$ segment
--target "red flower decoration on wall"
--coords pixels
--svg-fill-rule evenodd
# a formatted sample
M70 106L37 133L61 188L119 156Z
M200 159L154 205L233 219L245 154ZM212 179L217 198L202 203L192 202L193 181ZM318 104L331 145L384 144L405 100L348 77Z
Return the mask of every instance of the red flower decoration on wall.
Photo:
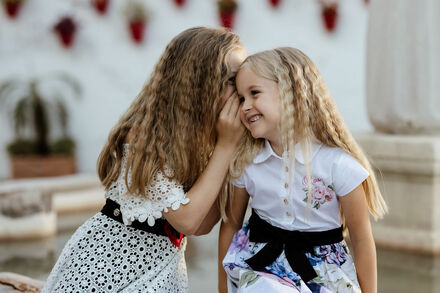
M133 39L136 43L141 43L143 40L145 28L145 22L143 21L131 21L129 24L130 32L131 30L131 35Z
M3 1L4 8L8 16L8 17L13 18L17 17L21 7L23 0L3 0L2 3Z
M109 2L109 0L92 0L92 3L95 8L99 14L105 14L108 8Z
M237 4L234 0L220 0L217 2L218 6L219 14L221 22L223 27L227 28L232 29L234 24L235 14L238 5Z
M269 3L274 7L278 7L281 2L281 0L269 0Z
M63 46L67 48L71 47L74 41L75 34L77 29L77 26L74 20L70 16L66 16L62 18L58 21L58 23L53 28L55 32L58 36Z
M174 3L179 7L181 7L185 4L186 0L174 0Z
M326 28L329 32L333 32L336 27L337 22L338 18L338 5L335 1L334 3L328 4L323 5L321 14Z

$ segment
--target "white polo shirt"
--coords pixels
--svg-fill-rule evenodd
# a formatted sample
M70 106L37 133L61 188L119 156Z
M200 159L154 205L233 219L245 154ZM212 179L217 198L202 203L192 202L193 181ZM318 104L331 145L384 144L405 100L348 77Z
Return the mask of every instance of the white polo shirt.
M312 144L311 162L312 192L311 204L307 205L307 197L308 187L303 155L299 144L295 148L295 171L293 181L293 187L289 189L288 171L283 163L283 158L279 157L271 148L270 143L266 140L265 146L261 151L246 168L241 177L233 181L234 185L240 188L245 188L252 199L251 206L260 217L274 226L289 230L312 231L323 231L340 227L342 222L339 216L339 210L338 197L348 194L363 182L369 175L366 169L354 158L338 147L331 147L321 144Z

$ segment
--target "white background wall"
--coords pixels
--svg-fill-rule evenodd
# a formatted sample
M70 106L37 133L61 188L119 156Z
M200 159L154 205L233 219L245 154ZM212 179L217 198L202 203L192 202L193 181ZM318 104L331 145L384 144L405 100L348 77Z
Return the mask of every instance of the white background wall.
M207 26L214 27L219 25L215 0L190 0L180 9L170 0L144 0L150 11L150 17L143 45L137 45L132 42L127 30L123 12L124 0L112 0L106 16L98 15L87 0L39 0L26 2L18 18L9 20L2 9L0 13L0 82L9 78L28 78L59 71L68 72L81 82L83 90L82 100L72 100L68 102L70 113L70 134L76 139L78 168L82 172L95 172L96 160L111 128L141 88L166 45L176 34L191 26ZM274 10L266 0L236 0L239 4L234 31L239 34L249 53L281 46L293 46L302 50L312 58L322 73L350 129L355 132L368 130L372 128L368 120L365 104L365 58L368 9L363 0L340 0L339 21L334 33L327 33L322 23L318 0L283 0L281 6ZM74 46L68 50L62 48L51 28L58 18L66 14L73 16L80 23ZM8 113L0 108L0 178L6 178L10 175L8 155L5 150L6 146L13 138L12 124Z

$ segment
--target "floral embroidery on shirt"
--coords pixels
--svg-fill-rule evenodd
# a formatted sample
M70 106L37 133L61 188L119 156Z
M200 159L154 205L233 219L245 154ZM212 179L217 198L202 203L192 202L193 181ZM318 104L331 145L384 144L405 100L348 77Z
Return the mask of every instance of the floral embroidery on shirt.
M327 202L331 201L335 195L334 188L332 185L326 185L322 178L311 177L312 182L311 195L311 202L313 208L318 209ZM307 194L303 200L305 202L307 202L309 193L307 178L305 175L302 181L303 187L303 191Z

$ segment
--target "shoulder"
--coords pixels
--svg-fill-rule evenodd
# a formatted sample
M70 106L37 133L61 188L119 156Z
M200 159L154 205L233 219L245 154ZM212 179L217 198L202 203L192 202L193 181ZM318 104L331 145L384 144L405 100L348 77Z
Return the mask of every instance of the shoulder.
M316 161L324 162L327 165L332 167L336 165L355 164L361 165L359 161L340 147L333 147L322 144L318 152L316 157Z
M327 158L328 160L332 160L336 159L345 154L347 154L342 148L329 146L324 144L323 143L320 147L318 154L321 158Z
M232 174L232 179L231 181L234 186L241 188L245 188L249 179L249 167L254 163L250 163L252 164L246 166L241 173L241 174Z
M369 175L368 171L365 168L356 158L341 148L335 147L324 146L322 150L323 151L322 155L325 157L328 162L327 167L330 171L333 184L335 188L337 195L341 196L346 194L353 190L357 186L363 182Z

